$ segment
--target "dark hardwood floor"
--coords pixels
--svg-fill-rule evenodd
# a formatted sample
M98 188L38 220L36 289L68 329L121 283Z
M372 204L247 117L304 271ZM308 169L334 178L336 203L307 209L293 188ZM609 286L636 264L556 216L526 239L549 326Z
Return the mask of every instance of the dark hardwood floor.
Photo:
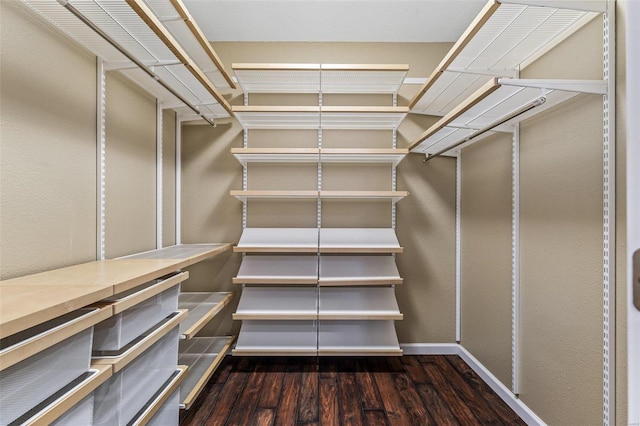
M225 425L431 425L522 425L526 424L457 356L414 356L374 358L246 358L228 356L220 366L191 410L182 414L182 426Z

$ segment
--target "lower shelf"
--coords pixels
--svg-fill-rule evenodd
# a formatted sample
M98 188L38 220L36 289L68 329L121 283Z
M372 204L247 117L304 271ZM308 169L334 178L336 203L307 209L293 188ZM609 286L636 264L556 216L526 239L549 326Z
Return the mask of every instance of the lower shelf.
M268 321L248 320L242 322L241 329L233 355L282 355L286 356L307 355L317 355L317 322L304 320L286 321Z
M177 370L167 382L141 410L138 414L135 419L130 422L131 426L143 426L147 424L167 424L155 416L162 411L165 403L173 404L175 402L171 399L174 394L179 388L186 377L188 369L186 366L178 366ZM176 405L175 410L175 416L172 420L178 420L178 408Z
M178 307L189 311L188 317L181 323L180 328L181 338L189 339L196 335L199 331L229 303L232 297L232 292L184 292L179 295Z
M318 354L328 356L349 355L356 356L377 355L381 356L402 355L395 330L394 321L388 320L358 320L356 321L320 321L318 336Z
M226 336L222 337L200 337L180 342L178 363L183 364L188 366L187 374L180 391L180 400L184 409L189 409L221 362L234 341L236 336Z

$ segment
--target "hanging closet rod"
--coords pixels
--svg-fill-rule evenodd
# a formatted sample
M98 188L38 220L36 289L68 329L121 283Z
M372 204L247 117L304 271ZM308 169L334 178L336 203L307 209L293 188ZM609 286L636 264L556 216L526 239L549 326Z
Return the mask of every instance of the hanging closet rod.
M462 140L444 148L432 154L426 154L422 161L424 163L435 157L439 156L448 151L470 141L475 138L493 129L498 126L503 124L545 103L546 99L543 95L530 103L524 106L502 118L492 123L486 127L473 133Z
M143 71L151 77L188 107L209 124L216 128L216 124L202 113L197 107L193 105L166 83L156 74L146 66L117 42L93 23L92 21L70 3L69 0L58 0L58 2L80 20L131 61Z

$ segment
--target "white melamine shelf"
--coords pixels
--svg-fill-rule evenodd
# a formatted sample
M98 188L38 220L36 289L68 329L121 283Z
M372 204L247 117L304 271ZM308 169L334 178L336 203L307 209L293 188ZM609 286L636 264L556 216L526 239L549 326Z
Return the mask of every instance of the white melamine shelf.
M271 287L262 286L258 287L244 287L236 312L232 315L234 320L317 320L318 310L317 300L318 292L317 287L293 287L289 286L281 287Z
M393 256L382 255L378 256L355 256L325 255L320 257L320 265L319 286L348 286L371 285L383 285L402 284L403 280L400 276Z
M320 289L319 306L319 320L402 320L404 316L400 313L395 296L395 290L391 287L326 287Z
M401 253L403 249L399 244L394 230L390 228L320 228L320 244L319 249L320 253Z
M229 88L232 82L220 62L213 59L215 55L208 44L194 22L188 16L186 9L177 10L173 4L182 3L169 0L93 0L89 1L71 0L70 5L78 10L99 28L146 66L191 104L199 106L201 112L211 119L231 116L231 107L218 90L217 85L221 88ZM112 46L58 2L47 0L21 0L29 7L104 61L113 69L120 71L166 105L187 116L197 116L178 99L143 71L131 63L129 59ZM153 11L159 11L178 18L169 22L161 22Z
M180 324L180 333L183 339L190 339L194 336L214 317L229 303L232 297L232 292L184 292L179 295L179 300L178 305L180 309L185 309L189 311L188 317Z
M233 250L237 252L288 253L296 252L303 253L316 253L318 248L318 228L245 228L238 244Z
M407 64L327 64L263 63L233 63L232 67L240 85L246 93L359 93L398 93L409 68Z
M199 337L180 342L178 362L179 364L188 366L187 374L182 384L180 391L181 395L180 400L186 410L190 409L192 405L229 350L235 338L234 336L224 336L222 337Z
M249 356L272 355L292 356L301 355L317 355L317 328L316 321L260 321L248 320L243 321L238 339L233 355L245 355Z
M410 103L411 111L417 113L442 116L450 112L460 103L493 77L515 77L514 70L522 69L549 49L595 17L606 10L606 1L556 1L490 0L437 67L417 94Z
M397 149L383 149L369 148L361 149L339 148L232 148L231 152L243 166L253 162L258 163L316 163L320 162L325 163L388 163L395 166L399 164L409 152L408 149L399 148Z
M410 144L411 152L431 154L468 140L476 141L500 131L511 131L512 125L561 103L581 93L606 94L606 82L598 80L592 81L562 80L529 80L494 78L428 129ZM487 128L493 129L473 137L473 135ZM510 118L514 113L524 111L515 117ZM533 106L535 102L542 103L537 106Z
M356 201L359 200L376 200L397 202L409 195L407 191L347 191L328 191L322 190L319 194L321 199L335 199Z
M231 190L230 195L235 197L241 201L245 201L249 199L288 199L307 200L312 199L314 200L318 198L318 190Z
M236 197L238 200L245 201L249 199L292 199L305 200L321 198L322 199L362 200L388 200L393 202L397 202L408 195L408 191L318 191L299 191L295 190L291 191L283 190L231 190L230 195Z
M233 278L233 283L238 284L292 284L297 285L306 284L310 284L314 285L318 283L318 257L314 255L280 256L258 255L248 255L243 257L237 276Z
M408 112L408 107L364 106L325 106L321 107L315 106L233 106L234 115L245 129L367 129L380 130L392 130L398 127Z
M318 354L325 356L347 355L360 356L373 356L402 355L397 338L393 321L389 320L351 321L330 321L320 321L319 325L318 348Z

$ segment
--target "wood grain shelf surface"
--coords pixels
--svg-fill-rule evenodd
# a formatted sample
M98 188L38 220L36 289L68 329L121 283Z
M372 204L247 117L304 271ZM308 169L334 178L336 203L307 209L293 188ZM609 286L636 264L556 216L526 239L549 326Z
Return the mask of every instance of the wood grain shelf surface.
M185 244L171 246L163 248L135 254L120 259L175 259L185 262L182 267L189 266L199 262L216 256L232 249L233 243L222 243Z

